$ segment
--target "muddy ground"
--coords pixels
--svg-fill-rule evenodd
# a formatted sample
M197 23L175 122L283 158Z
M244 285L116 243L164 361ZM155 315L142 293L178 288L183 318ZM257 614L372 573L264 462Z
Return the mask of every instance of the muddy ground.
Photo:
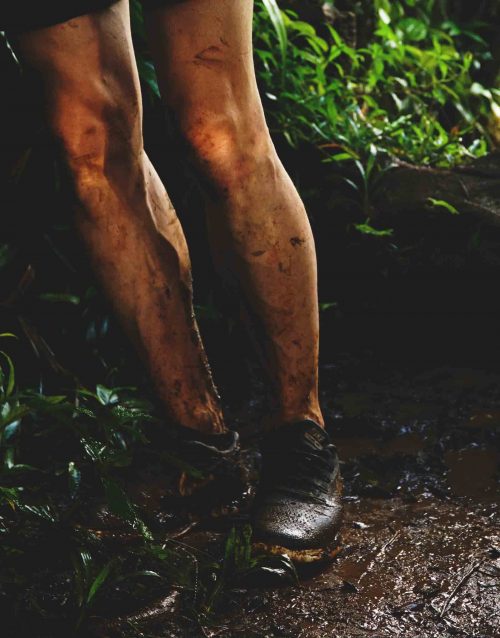
M176 594L168 593L158 604L154 615L142 619L140 610L126 630L134 635L155 638L194 636L248 638L351 638L404 636L413 638L488 637L500 636L500 541L499 514L500 372L460 368L446 368L388 371L377 364L346 358L322 368L322 396L330 427L343 461L346 509L342 552L333 563L323 569L301 574L300 586L238 587L203 626L190 620L179 606ZM222 534L196 530L182 539L186 546L202 547L219 559ZM115 625L99 631L104 636L124 635L125 625ZM243 435L248 414L241 419Z

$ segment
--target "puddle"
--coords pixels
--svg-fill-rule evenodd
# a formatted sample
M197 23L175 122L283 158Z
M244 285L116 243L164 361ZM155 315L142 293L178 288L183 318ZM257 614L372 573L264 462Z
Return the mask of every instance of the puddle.
M432 497L423 497L410 504L400 499L361 499L347 505L343 553L330 569L302 583L300 590L290 588L273 594L258 611L252 611L228 620L227 635L238 637L249 636L343 636L395 636L442 637L450 635L471 636L471 623L486 636L495 636L500 629L499 618L490 616L493 609L498 614L498 597L500 562L494 549L494 542L498 540L498 530L490 517L496 508L479 513L460 504L445 503ZM465 576L456 594L452 596L453 591Z
M500 499L500 487L498 479L500 460L500 453L492 449L474 447L456 451L452 450L446 452L444 456L445 463L449 469L447 478L454 495L459 496L478 497L484 499Z

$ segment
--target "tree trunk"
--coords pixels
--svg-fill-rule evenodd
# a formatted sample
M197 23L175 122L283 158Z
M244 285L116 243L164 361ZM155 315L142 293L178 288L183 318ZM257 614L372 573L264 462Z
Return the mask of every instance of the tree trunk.
M386 172L381 178L375 190L372 201L376 209L383 213L416 212L433 209L436 205L431 199L444 201L456 208L459 212L474 214L490 224L500 226L500 151L496 151L486 156L478 159L466 166L449 169L444 169L416 166L401 162Z

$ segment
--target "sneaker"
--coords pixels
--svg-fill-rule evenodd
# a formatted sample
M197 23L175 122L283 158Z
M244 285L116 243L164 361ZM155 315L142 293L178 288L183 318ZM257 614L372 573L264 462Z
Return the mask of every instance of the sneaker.
M262 444L262 467L261 480L255 501L252 522L256 550L274 554L286 554L296 563L309 563L327 559L338 553L340 540L339 531L342 515L341 493L342 488L337 451L325 430L310 419L284 426L266 436Z
M238 432L232 431L228 431L224 433L207 435L185 428L179 438L179 452L182 458L186 458L189 462L193 466L203 473L211 473L223 470L228 465L232 467L237 460L240 449Z
M174 493L164 499L164 505L168 510L188 512L190 517L206 519L224 518L238 511L241 505L240 501L245 495L248 480L247 471L241 452L238 433L233 431L214 435L206 435L183 429L174 444L167 453L173 465L177 464L179 472Z

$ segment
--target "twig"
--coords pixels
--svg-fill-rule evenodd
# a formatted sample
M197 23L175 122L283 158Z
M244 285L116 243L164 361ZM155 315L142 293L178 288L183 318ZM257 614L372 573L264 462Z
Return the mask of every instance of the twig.
M164 616L170 616L174 615L178 608L179 602L179 590L174 590L159 600L155 601L147 607L133 614L105 620L99 620L95 626L94 633L103 638L108 636L109 629L118 630L126 625L135 625L139 623L150 622L156 621Z
M454 598L460 589L468 580L472 575L483 563L484 559L470 567L468 571L462 576L457 584L453 589L443 604L439 613L439 617L443 618L445 613L447 612L451 604L452 599Z
M193 521L183 528L172 535L171 534L170 539L172 539L176 540L181 538L185 536L192 531L197 527L200 525L200 521Z
M388 547L394 543L394 542L399 536L401 532L397 530L390 539L384 544L373 558L370 563L365 570L358 579L358 585L368 572L370 572L378 558L384 555Z
M375 559L380 555L385 553L386 549L391 545L392 545L394 541L398 538L401 532L400 531L396 531L390 539L383 545L381 549L375 557Z

